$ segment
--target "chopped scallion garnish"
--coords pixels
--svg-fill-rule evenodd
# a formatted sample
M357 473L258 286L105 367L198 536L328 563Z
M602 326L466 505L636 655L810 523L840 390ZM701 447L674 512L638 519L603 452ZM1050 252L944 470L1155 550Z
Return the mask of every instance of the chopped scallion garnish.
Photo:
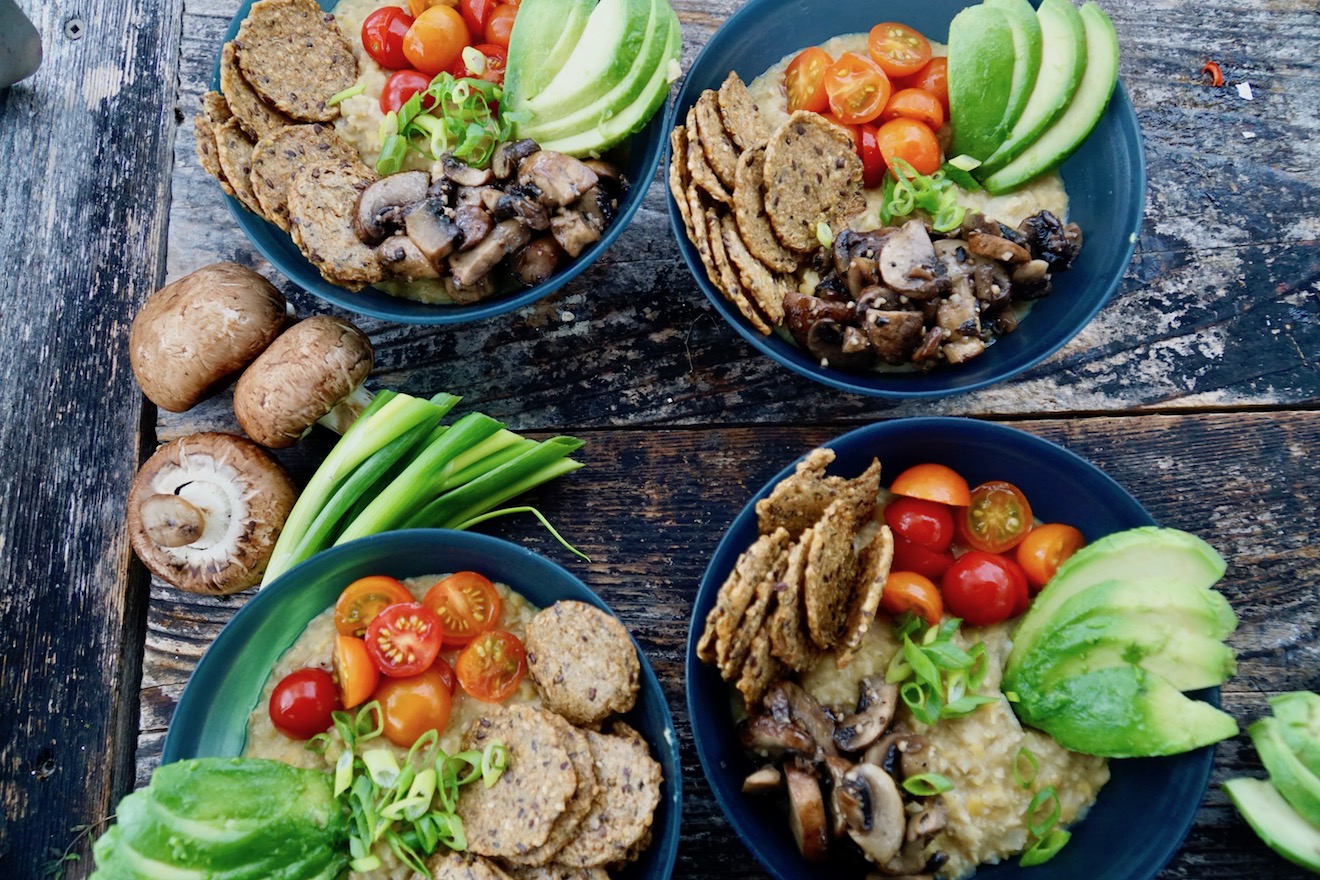
M953 790L954 786L953 782L943 775L934 772L913 775L905 779L902 784L905 791L917 797L929 797Z

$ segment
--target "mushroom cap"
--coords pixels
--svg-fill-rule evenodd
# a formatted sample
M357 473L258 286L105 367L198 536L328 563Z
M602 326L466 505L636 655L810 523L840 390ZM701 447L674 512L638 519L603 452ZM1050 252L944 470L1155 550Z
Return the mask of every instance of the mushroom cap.
M222 262L200 268L153 293L134 318L130 331L130 364L145 395L160 408L173 412L185 412L205 397L226 378L243 369L281 333L288 306L280 292L263 277L247 267L231 262Z
M240 424L249 437L268 448L290 447L304 436L316 422L351 394L368 377L373 365L373 348L365 334L349 322L330 316L315 316L295 324L269 346L240 377L234 392L234 410Z
M261 580L271 553L297 495L295 485L283 468L264 450L245 438L223 433L200 433L174 440L158 449L139 470L128 497L127 527L134 551L151 572L177 588L204 594L228 594L254 586Z

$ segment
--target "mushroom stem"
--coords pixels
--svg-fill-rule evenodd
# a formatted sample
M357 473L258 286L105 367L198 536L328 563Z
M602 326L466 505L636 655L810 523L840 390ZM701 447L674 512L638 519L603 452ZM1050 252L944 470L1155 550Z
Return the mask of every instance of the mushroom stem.
M354 422L358 419L374 398L374 393L361 384L344 399L323 416L316 422L342 436Z

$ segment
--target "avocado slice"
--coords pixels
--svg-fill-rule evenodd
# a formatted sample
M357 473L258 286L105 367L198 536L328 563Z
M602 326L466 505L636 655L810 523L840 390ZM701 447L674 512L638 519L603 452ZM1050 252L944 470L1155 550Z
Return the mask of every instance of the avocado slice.
M1269 847L1288 861L1314 872L1320 873L1320 830L1309 824L1292 808L1268 781L1251 778L1238 778L1226 781L1222 786L1225 792L1254 831Z
M1039 71L1025 105L1005 140L975 171L979 177L987 176L1005 165L1029 146L1062 113L1074 96L1086 66L1086 44L1083 20L1070 0L1044 0L1035 14L1041 35L1041 50Z
M1008 660L1009 669L1021 663L1024 655L1045 630L1056 626L1055 614L1071 597L1095 585L1109 580L1151 582L1179 581L1206 591L1222 577L1226 569L1226 562L1211 546L1197 536L1180 530L1154 527L1141 527L1109 535L1084 547L1063 563L1054 577L1035 598L1013 635L1014 645Z
M1320 777L1320 695L1307 691L1298 691L1278 695L1270 699L1269 703L1280 726L1280 733L1290 749L1310 772Z
M981 181L990 194L1000 194L1012 190L1062 164L1089 135L1101 118L1117 83L1119 56L1117 35L1111 20L1092 0L1081 7L1080 15L1083 21L1086 39L1086 67L1075 93L1063 113L1013 160Z
M1211 744L1235 735L1239 731L1233 717L1206 702L1190 699L1160 677L1132 664L1095 670L1062 679L1049 690L1041 693L1019 693L1014 709L1023 723L1048 733L1064 747L1077 752L1119 758L1177 754Z
M1315 826L1320 826L1320 779L1301 762L1288 746L1282 734L1278 718L1265 717L1250 725L1248 731L1273 785L1283 797L1306 821Z
M653 0L651 23L644 42L628 74L615 85L583 108L563 116L553 117L536 116L519 130L522 134L542 143L581 132L631 105L647 87L656 70L667 63L671 29L678 26L677 21L670 13L667 0Z
M529 98L538 94L550 83L576 48L592 12L596 8L597 0L522 0L511 35L504 88L506 104L515 109L525 106Z
M1022 113L1035 87L1041 63L1043 44L1042 30L1036 11L1027 0L984 0L985 5L999 9L1005 13L1013 35L1015 58L1012 85L1004 120L1010 134Z
M550 83L538 93L528 95L525 103L518 107L532 113L531 126L538 120L553 119L569 114L586 106L611 89L627 76L647 37L655 10L652 0L601 0L591 15L572 53Z
M1004 10L984 5L977 5L962 9L950 23L947 72L953 141L950 155L967 155L983 161L1002 143L1009 129L1007 115L1013 91L1016 54L1013 29Z

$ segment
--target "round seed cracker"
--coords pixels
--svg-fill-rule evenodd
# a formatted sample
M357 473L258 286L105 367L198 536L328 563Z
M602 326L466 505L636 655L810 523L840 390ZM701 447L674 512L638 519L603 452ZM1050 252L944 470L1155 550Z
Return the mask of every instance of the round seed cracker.
M687 198L687 192L691 182L687 164L687 141L686 126L675 126L670 135L670 163L668 171L668 184L690 239L694 237L692 217Z
M637 653L627 631L617 618L587 603L575 601L560 601L538 613L528 624L526 630L527 668L547 708L575 724L587 726L597 724L611 714L629 711L635 703L639 685L640 667Z
M219 160L215 128L205 113L199 113L194 118L194 130L195 150L201 167L219 182L223 191L230 195L234 195L234 188L227 179Z
M257 139L270 132L295 123L292 119L264 102L244 77L237 63L237 50L232 42L227 42L222 49L220 65L220 86L230 110L250 136Z
M236 40L239 67L256 93L288 116L301 121L326 122L339 116L339 107L327 107L328 100L337 93L353 86L358 76L357 63L350 45L334 22L334 17L324 12L316 0L258 0L240 27Z
M575 868L553 863L548 865L532 867L512 865L508 867L508 872L512 880L610 880L608 872L599 867L581 868Z
M772 328L748 296L730 260L724 244L721 214L714 208L709 208L705 214L710 252L719 277L717 284L729 300L734 303L742 314L764 335L770 335Z
M218 161L232 187L234 196L250 211L260 216L264 216L252 188L251 177L252 158L255 144L248 136L236 119L230 119L219 126L215 131L217 146Z
M736 72L731 71L718 92L718 105L724 128L739 150L747 150L764 144L770 133L766 127L758 108L746 86Z
M437 853L428 859L425 864L430 873L424 877L415 873L412 876L413 880L490 880L511 880L510 876L498 866L477 855L470 853L454 851L442 846Z
M559 731L577 777L577 786L564 811L554 824L545 844L509 861L528 866L537 866L551 863L559 852L576 834L583 821L592 808L598 796L598 788L594 772L594 761L589 741L585 733L572 725L562 717L548 711L545 716Z
M298 173L291 184L288 207L291 237L327 281L350 290L357 290L382 279L383 271L376 252L358 239L352 227L352 217L360 192L377 176L357 160L313 163Z
M218 125L232 118L233 114L224 96L216 91L208 91L201 96L202 109L208 121L213 125Z
M722 238L725 250L740 279L744 288L760 311L772 324L778 325L784 322L783 300L786 293L794 289L776 275L747 249L732 216L727 214L722 217Z
M703 190L715 201L726 204L731 201L731 196L711 167L706 157L698 130L696 106L689 110L686 122L688 146L688 171L694 184Z
M819 247L817 225L823 221L833 229L841 229L851 218L865 209L862 178L863 170L851 139L842 128L809 111L795 111L768 140L765 157L765 209L775 233L785 246L799 252L810 252Z
M772 269L782 273L795 273L799 264L799 257L781 244L765 213L764 192L764 175L765 153L764 148L747 149L739 158L732 195L735 220L741 237L748 251Z
M774 656L795 671L801 672L813 667L819 656L819 651L811 641L805 627L802 593L806 566L813 533L812 528L806 528L790 549L782 582L784 589L779 593L777 606L766 624Z
M725 190L731 190L734 186L739 151L727 133L719 113L717 93L707 89L694 106L693 110L704 156Z
M284 126L267 134L256 142L252 159L252 187L264 215L283 230L290 231L288 203L291 182L302 169L311 165L337 161L360 161L357 151L339 137L333 128L316 124Z

